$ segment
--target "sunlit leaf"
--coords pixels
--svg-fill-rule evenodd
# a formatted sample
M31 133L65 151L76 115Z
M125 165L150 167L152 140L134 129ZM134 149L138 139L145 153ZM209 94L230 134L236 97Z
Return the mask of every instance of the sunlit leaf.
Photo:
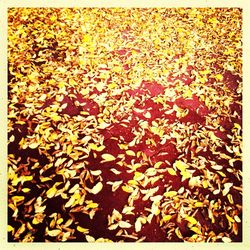
M90 191L89 189L90 193L95 194L99 193L102 189L103 187L103 186L102 182L98 182Z
M116 159L113 155L105 153L106 154L102 154L102 158L103 158L105 162L114 161Z
M55 229L53 230L47 231L47 234L52 237L56 237L57 236L61 233L61 230L57 229Z

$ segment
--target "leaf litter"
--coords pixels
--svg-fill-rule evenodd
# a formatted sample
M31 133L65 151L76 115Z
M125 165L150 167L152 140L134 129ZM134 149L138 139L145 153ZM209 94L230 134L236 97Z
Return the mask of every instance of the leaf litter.
M8 13L8 231L8 241L13 242L44 242L75 241L98 242L180 242L242 242L242 14L239 8L147 8L140 9L128 8L9 8Z

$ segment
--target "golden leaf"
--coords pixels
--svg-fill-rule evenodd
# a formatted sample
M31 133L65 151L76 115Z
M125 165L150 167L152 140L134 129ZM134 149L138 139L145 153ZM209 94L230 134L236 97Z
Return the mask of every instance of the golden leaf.
M97 176L101 175L102 171L100 170L91 170L90 172L93 176Z
M169 192L165 192L164 195L165 197L170 198L171 198L177 195L178 193L175 191L167 191Z
M132 215L135 213L131 212L136 208L132 206L133 207L127 206L123 208L122 213L125 214L132 214Z
M14 232L14 228L10 225L7 226L7 231L10 232L14 233L12 232Z
M151 113L147 111L144 115L144 117L150 119L151 117Z
M30 144L29 143L29 147L32 149L38 148L37 147L41 144L38 142L34 142Z
M171 168L168 168L168 173L171 175L177 175L175 170Z
M225 243L231 243L233 241L228 237L224 237L226 236L222 237L222 241Z
M14 204L16 204L24 200L26 198L23 196L14 196L11 198Z
M89 235L84 236L86 237L87 242L91 243L95 242L95 238Z
M135 156L136 155L134 151L130 150L128 150L127 149L126 154L130 156Z
M158 168L164 163L160 161L161 162L158 162L154 164L154 168Z
M57 225L59 225L65 220L63 218L59 218L56 222Z
M54 197L58 190L57 190L56 186L51 187L49 190L47 190L46 194L48 198L50 198Z
M187 164L180 160L177 160L176 162L175 160L174 167L180 170L181 172L186 170L186 169L190 167L187 165Z
M221 74L216 74L215 77L215 79L219 81L223 80L223 75Z
M104 145L98 146L96 144L92 143L89 144L90 149L94 150L98 152L104 151L102 150L106 148L105 147Z
M89 190L91 192L89 193L96 194L98 193L102 190L103 186L102 182L98 182L93 188Z
M109 230L114 230L118 228L118 223L114 224L113 224L108 227Z
M194 206L197 207L203 207L203 203L201 202L195 202Z
M97 203L92 202L86 205L88 206L85 207L93 209L98 207L100 205Z
M140 219L141 218L138 218L135 223L135 232L139 232L141 229L142 225Z
M75 201L75 197L73 196L72 195L66 204L65 203L65 208L71 207L74 203Z
M103 154L102 153L102 158L104 159L103 163L104 162L114 161L116 158L112 155L107 153Z
M164 216L163 217L163 221L165 222L169 221L172 217L171 215L166 215Z
M112 168L109 170L111 171L115 174L117 175L121 174L121 171L116 170L118 169Z
M147 176L155 176L157 173L156 169L154 168L148 168L145 173Z
M226 213L226 217L228 221L233 223L234 221L235 223L235 220L227 214Z
M131 226L131 224L127 222L123 221L119 221L118 223L119 227L124 228L130 228Z
M186 220L193 225L197 224L198 223L196 219L195 218L190 216L186 216L185 219Z
M122 180L120 181L110 182L112 181L110 181L106 183L112 185L112 192L115 192L120 186L123 182Z
M87 234L89 233L89 229L81 227L82 226L77 226L77 230L82 233Z
M30 190L30 188L23 188L22 190L24 193L28 193Z
M58 236L61 232L61 230L57 229L53 229L55 230L51 230L47 232L48 235L52 237L54 237Z
M108 83L108 88L111 89L113 89L117 87L118 85L115 83L110 83L109 85Z
M196 233L197 234L202 234L201 230L197 227L191 227L190 229Z
M10 142L14 142L15 138L15 136L13 134L9 139Z
M122 186L123 191L124 191L128 193L132 193L134 191L133 187L132 187L128 185L123 185L125 186Z
M74 193L78 188L79 190L79 184L75 184L68 192L70 193Z

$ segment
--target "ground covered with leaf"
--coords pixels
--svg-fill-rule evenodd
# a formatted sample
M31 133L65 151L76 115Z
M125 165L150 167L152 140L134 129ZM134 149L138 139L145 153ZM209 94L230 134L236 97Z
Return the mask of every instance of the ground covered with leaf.
M8 221L9 242L35 242L84 241L91 242L142 242L229 242L242 240L242 57L241 10L236 8L215 9L211 8L136 9L108 8L10 8L8 14Z

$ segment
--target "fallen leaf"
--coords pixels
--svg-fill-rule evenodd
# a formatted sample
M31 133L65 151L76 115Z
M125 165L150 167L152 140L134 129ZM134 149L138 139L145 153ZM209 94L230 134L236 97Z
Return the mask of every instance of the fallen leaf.
M98 182L93 188L88 191L93 194L97 194L98 193L102 190L103 186L102 182Z
M106 154L102 154L102 158L104 159L103 163L104 162L114 161L116 159L113 155L105 153Z

